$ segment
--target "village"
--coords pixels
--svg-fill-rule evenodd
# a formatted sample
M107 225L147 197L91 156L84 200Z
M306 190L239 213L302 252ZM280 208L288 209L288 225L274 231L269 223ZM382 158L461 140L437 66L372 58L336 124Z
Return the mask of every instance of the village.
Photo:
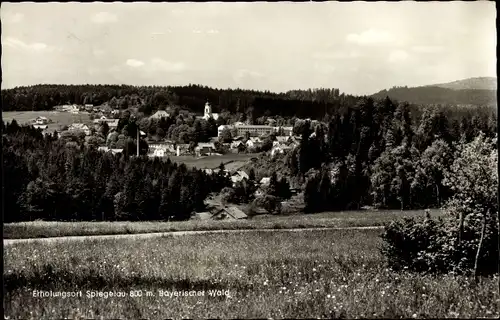
M148 146L147 157L160 159L193 157L193 159L220 158L220 163L224 163L225 159L232 154L248 154L250 159L256 159L250 156L259 154L266 140L271 139L272 143L267 153L272 159L279 154L284 154L298 147L300 143L301 137L293 134L293 126L273 126L273 119L269 119L268 125L255 125L239 122L217 126L217 137L211 137L209 142L187 143L180 143L167 139L158 140L148 136L144 131L138 129L137 135L146 141ZM123 110L112 109L107 106L95 106L87 104L82 106L70 105L56 107L57 112L66 112L74 114L89 115L90 121L75 122L56 131L59 137L66 135L81 135L87 141L100 132L104 125L108 128L106 139L115 132L117 132L121 114ZM193 218L198 220L245 219L249 216L239 206L222 203L219 194L207 200L207 209L203 212L194 213ZM223 168L223 175L229 178L234 188L244 180L249 181L249 173L236 166L229 169ZM263 177L256 181L251 181L255 188L254 197L261 197L265 195L270 182L271 177ZM54 121L43 115L31 120L33 127L41 130L44 135L53 133L48 129L48 125ZM203 115L195 118L206 120L219 118L219 113L213 113L211 105L207 102L205 106ZM123 148L113 148L105 144L97 146L97 151L118 154L123 153ZM158 120L170 118L171 114L164 110L158 110L148 118ZM209 175L220 173L221 168L199 165L198 168ZM224 131L229 131L233 132L230 141L223 139ZM291 195L296 196L301 191L296 188L290 188ZM312 120L313 125L317 125L318 121ZM265 214L266 210L260 210L260 214ZM279 206L288 204L284 201Z
M148 144L148 157L189 156L201 157L206 156L221 156L225 153L218 152L215 144L219 142L228 153L253 153L262 146L266 137L274 136L270 152L271 156L291 150L298 146L300 142L300 137L293 134L293 127L265 125L252 125L241 122L237 122L227 125L220 125L217 129L218 137L212 137L209 142L198 142L193 148L192 144L175 142L167 139L159 140L151 139L143 130L138 133ZM121 111L105 106L94 106L90 103L82 106L71 105L56 107L56 111L77 114L89 114L93 123L74 123L57 131L58 135L67 132L75 133L83 132L86 137L91 137L105 122L109 129L108 135L117 130ZM30 122L36 129L41 129L43 134L53 134L47 127L53 121L46 117L40 116ZM213 113L210 105L207 101L203 115L196 118L207 120L211 118L218 120L219 114ZM157 120L170 117L169 113L164 110L159 110L148 118ZM230 142L222 142L222 135L225 130L230 130L237 133L232 137ZM105 146L99 146L99 151L118 153L123 151L119 148L109 148ZM313 125L318 121L312 120Z

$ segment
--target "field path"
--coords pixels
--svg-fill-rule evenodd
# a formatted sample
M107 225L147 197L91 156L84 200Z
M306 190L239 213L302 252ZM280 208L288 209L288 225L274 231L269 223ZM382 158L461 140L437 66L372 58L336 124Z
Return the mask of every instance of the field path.
M95 240L118 239L142 239L166 236L179 236L203 234L232 233L264 232L295 232L310 231L333 230L373 230L382 229L382 226L366 226L362 227L338 227L316 228L304 228L282 229L251 229L229 230L211 230L189 231L176 231L152 233L128 234L106 235L78 236L68 236L41 238L19 239L4 239L3 242L4 246L23 243L42 242L52 242L75 241Z

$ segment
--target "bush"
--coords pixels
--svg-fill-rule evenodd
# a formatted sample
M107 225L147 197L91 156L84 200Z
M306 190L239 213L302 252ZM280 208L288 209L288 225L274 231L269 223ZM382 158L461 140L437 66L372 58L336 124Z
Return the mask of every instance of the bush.
M281 203L277 197L269 195L265 195L265 196L255 198L251 205L254 211L258 208L262 208L266 210L268 213L273 214L280 214L281 212Z
M382 252L386 257L390 266L397 271L404 269L420 272L448 272L453 270L453 264L446 263L453 255L452 249L450 253L448 244L449 240L446 235L446 223L443 219L434 220L427 214L425 218L407 218L390 222L385 228L384 232L381 236L384 241ZM443 259L436 259L438 255L445 258Z
M384 244L382 251L387 258L390 266L396 269L406 268L414 271L427 272L463 272L467 273L473 271L475 276L492 274L498 271L498 226L496 221L498 213L497 191L498 181L496 139L487 139L482 133L473 142L457 144L455 159L444 175L444 185L449 187L454 193L453 197L444 205L450 217L445 220L432 220L427 212L425 220L408 219L393 222L386 226L383 234Z
M390 267L395 270L405 270L428 273L446 273L450 272L470 274L473 270L480 236L479 226L481 222L470 217L464 227L462 242L458 242L458 231L459 227L455 219L433 219L428 215L424 218L406 218L389 223L381 236L384 241L382 252L385 256ZM489 230L485 238L478 271L479 274L488 275L497 272L498 252L496 248L497 238L496 230Z

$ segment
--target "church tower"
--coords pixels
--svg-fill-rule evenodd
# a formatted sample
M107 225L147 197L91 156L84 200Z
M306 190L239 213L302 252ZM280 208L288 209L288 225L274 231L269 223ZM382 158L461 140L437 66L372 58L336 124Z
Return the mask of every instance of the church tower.
M207 119L211 117L212 117L212 110L210 104L207 102L206 101L204 113L204 118Z

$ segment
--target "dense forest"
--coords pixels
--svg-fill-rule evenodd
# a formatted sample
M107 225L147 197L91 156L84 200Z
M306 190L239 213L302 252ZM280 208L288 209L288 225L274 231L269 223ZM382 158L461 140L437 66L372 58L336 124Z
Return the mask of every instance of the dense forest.
M51 220L182 220L189 219L193 211L204 209L203 201L210 192L217 192L231 183L227 178L221 175L209 176L197 169L187 169L185 165L178 165L169 161L153 160L143 157L129 157L125 154L114 155L99 152L94 148L49 135L44 136L37 130L27 126L20 126L15 121L2 126L3 135L2 142L4 181L3 187L4 197L4 222L29 221L38 219Z
M38 85L27 87L17 87L12 89L2 90L2 103L4 111L49 110L58 105L73 104L90 104L99 105L106 104L117 109L137 108L147 116L156 110L165 108L169 106L179 106L183 109L201 114L207 101L213 105L215 112L228 112L232 114L240 114L249 118L250 122L255 118L272 115L287 117L295 116L305 118L321 119L328 113L332 113L339 108L355 103L356 98L352 96L341 94L338 89L322 89L296 90L283 93L276 93L236 89L216 89L195 85L173 87L109 85Z
M68 103L104 103L120 109L139 108L139 118L126 111L122 113L117 133L109 135L103 132L101 137L109 147L125 147L123 156L104 155L95 151L97 145L69 137L45 136L30 127L19 127L15 122L4 126L3 144L5 184L11 186L6 192L6 220L60 219L104 220L188 219L192 211L200 209L208 193L231 189L228 181L221 176L211 177L172 163L134 157L136 125L152 136L171 138L184 143L204 141L215 134L217 125L240 120L258 123L271 116L284 124L294 125L294 132L301 136L300 147L271 159L265 152L258 160L248 165L246 169L253 169L258 178L276 175L285 179L294 187L303 189L306 211L358 209L363 206L404 209L438 207L453 195L451 188L443 183L444 171L453 162L460 147L481 135L488 139L495 138L497 130L497 110L488 106L418 105L394 100L347 96L334 89L292 91L280 94L243 90L221 90L198 86L176 87L88 86L58 86L42 85L1 91L4 107L11 110L38 110ZM207 98L222 115L217 121L195 119L194 113L201 113ZM169 120L152 121L145 116L155 110L169 107L174 110ZM295 121L299 116L322 120L314 126L308 121ZM237 188L238 199L252 200L252 196ZM141 154L145 154L147 147L141 139Z
M387 97L387 96L394 100L405 101L417 104L433 104L456 105L492 106L496 106L497 103L496 90L474 89L465 89L457 90L435 86L427 86L423 87L415 87L411 88L405 87L395 87L388 90L383 90L371 96L374 98L379 99Z
M451 164L455 158L455 152L462 145L483 134L490 139L496 136L497 128L496 110L490 108L468 107L439 107L433 106L421 107L418 111L419 117L415 117L410 106L405 103L395 103L387 98L383 100L374 100L370 98L361 98L358 104L351 107L343 114L334 114L329 121L313 130L311 125L306 123L295 129L302 134L301 146L289 153L275 159L263 159L247 166L247 170L253 169L258 177L268 176L274 172L281 176L291 177L290 181L297 187L303 187L306 211L313 212L332 210L357 209L363 206L374 206L379 208L404 209L440 207L452 194L449 187L443 185L443 173Z

